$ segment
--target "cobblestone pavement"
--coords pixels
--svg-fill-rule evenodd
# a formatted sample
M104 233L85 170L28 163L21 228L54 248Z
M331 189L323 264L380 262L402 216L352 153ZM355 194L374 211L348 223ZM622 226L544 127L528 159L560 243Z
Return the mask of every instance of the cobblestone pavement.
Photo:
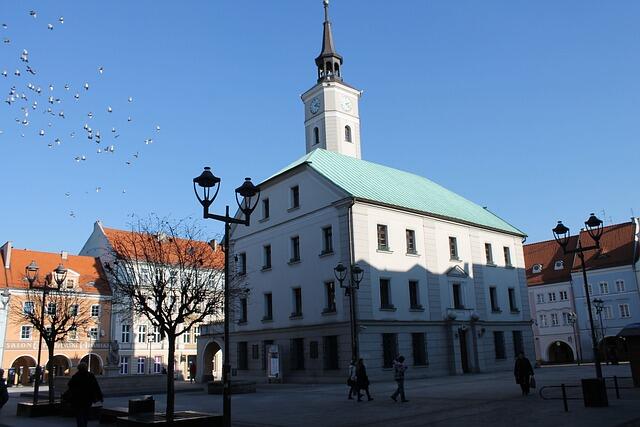
M389 398L394 388L393 382L372 383L371 388L375 401L361 402L346 399L346 386L333 384L294 385L259 385L257 393L234 396L232 402L233 422L236 427L301 426L503 426L640 426L640 389L620 389L621 399L616 399L614 390L609 390L610 407L606 408L585 408L581 400L569 400L569 413L564 412L561 400L542 400L537 391L545 385L578 385L580 378L594 376L593 365L546 367L535 370L539 389L529 396L523 398L510 372L444 377L407 381L406 388L408 403L396 403ZM176 410L222 411L221 396L208 395L198 388L176 394ZM34 426L75 425L74 420L52 417L37 419L20 419L15 416L16 404L20 400L15 393L0 413L0 425L13 426ZM629 377L631 372L628 365L604 366L604 376ZM105 406L126 406L128 397L115 397L105 399ZM156 408L162 408L165 402L165 395L156 395ZM580 389L569 389L570 397L580 397ZM629 380L622 379L619 384L629 387ZM560 396L556 388L549 392L554 396ZM98 426L95 420L91 425Z

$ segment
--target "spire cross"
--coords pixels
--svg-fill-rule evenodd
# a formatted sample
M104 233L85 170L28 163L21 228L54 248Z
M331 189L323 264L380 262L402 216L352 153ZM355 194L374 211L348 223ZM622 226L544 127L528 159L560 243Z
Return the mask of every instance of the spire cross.
M329 21L328 12L329 0L323 0L324 10L325 22L327 22Z

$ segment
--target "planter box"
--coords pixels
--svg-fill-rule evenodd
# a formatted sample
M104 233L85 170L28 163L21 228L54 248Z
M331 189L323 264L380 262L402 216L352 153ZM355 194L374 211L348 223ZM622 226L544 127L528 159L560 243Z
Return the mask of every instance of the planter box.
M223 418L221 414L202 413L193 411L183 411L175 413L173 422L169 424L164 415L159 413L153 414L149 414L131 415L123 417L118 417L116 423L116 427L138 427L161 426L168 425L186 427L222 427L223 423Z
M20 417L39 417L56 415L60 414L61 404L58 400L51 405L46 399L45 401L40 401L35 405L31 402L19 402L17 406L17 410L16 415Z
M125 375L111 376L97 375L96 378L102 390L103 396L107 397L133 395L158 394L166 394L166 375L160 374L146 375ZM67 390L70 377L54 377L54 383L56 396L59 396Z
M236 380L231 382L231 394L256 393L256 382L250 381L241 381ZM207 383L207 390L208 394L223 394L223 383L220 381L212 381Z

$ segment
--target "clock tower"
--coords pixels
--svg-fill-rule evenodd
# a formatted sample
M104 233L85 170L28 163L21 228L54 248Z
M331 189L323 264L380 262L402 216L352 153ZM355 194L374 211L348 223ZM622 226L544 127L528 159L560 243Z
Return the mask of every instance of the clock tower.
M301 95L305 108L305 130L306 150L307 154L316 148L320 148L361 159L360 137L359 100L362 92L343 82L342 75L342 68L343 58L335 50L328 10L329 0L323 0L324 8L323 39L321 53L315 60L317 68L317 84Z

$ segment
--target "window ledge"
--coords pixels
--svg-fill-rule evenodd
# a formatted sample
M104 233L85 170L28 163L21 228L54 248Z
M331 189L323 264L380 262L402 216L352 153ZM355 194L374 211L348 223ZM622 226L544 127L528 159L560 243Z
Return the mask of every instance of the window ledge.
M337 314L337 310L335 309L325 309L327 308L323 309L321 314L324 315L333 315Z
M268 221L271 218L269 217L265 217L267 218L262 218L258 220L259 223L263 223Z
M497 264L496 264L492 262L487 262L486 265L488 267L495 267L493 268L497 267Z
M288 208L287 211L288 212L292 212L301 208L300 207L299 205L297 206Z
M505 268L508 269L515 269L515 266L511 265L510 263L509 265L505 265Z
M321 252L319 255L319 257L326 257L330 256L334 254L335 253L331 250L332 251Z
M458 257L452 258L454 257L450 258L450 261L453 262L462 262L462 260Z
M238 322L237 320L237 325L241 325L240 326L248 324L247 323L247 321L245 320L239 320Z
M246 275L246 272L239 272L238 271L237 276L242 277Z
M387 305L389 306L384 306L380 307L379 311L386 311L393 312L397 311L396 307L392 305Z
M262 323L268 323L273 322L273 317L266 317L266 316L261 319Z
M420 306L416 306L410 307L409 311L412 312L424 312L425 310L423 306L419 305Z
M299 264L301 263L301 259L290 259L288 263L288 265L292 265Z
M263 266L261 269L261 271L265 272L267 271L271 271L271 266Z
M509 311L512 313L510 314L519 314L520 312L520 310L518 309L513 309Z
M302 313L291 313L291 316L290 314L289 319L293 320L302 319L303 317Z
M502 310L498 308L496 309L492 309L491 312L497 314L502 313Z
M375 251L379 253L384 253L391 254L394 252L389 249L390 248L379 248Z
M417 252L408 252L407 251L406 256L418 257L421 255Z

